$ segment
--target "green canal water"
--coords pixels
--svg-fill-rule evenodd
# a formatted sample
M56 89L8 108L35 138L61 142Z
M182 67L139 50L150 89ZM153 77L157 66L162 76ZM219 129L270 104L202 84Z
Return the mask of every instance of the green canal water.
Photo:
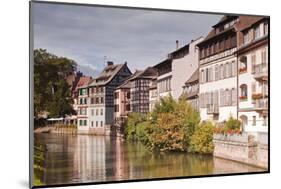
M34 172L36 175L40 175L41 182L48 185L57 184L69 184L73 183L113 181L137 179L145 179L169 177L194 176L205 175L235 173L254 172L264 171L263 169L227 160L204 155L198 155L182 153L153 153L148 151L139 143L132 143L119 140L121 139L101 136L85 135L49 134L35 134L35 141L42 144L46 144L47 150L45 160L43 173Z

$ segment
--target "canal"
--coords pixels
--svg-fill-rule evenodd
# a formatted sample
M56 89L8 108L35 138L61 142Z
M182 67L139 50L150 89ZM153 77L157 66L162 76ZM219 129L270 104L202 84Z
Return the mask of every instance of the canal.
M66 184L88 182L114 181L119 180L144 179L170 177L191 176L217 174L255 172L264 171L263 169L227 160L204 155L198 155L182 153L153 153L147 150L139 143L132 143L119 140L121 139L101 136L85 135L49 134L35 134L35 141L42 144L46 144L47 149L46 156L44 173L34 173L40 175L41 182L48 185L57 184Z

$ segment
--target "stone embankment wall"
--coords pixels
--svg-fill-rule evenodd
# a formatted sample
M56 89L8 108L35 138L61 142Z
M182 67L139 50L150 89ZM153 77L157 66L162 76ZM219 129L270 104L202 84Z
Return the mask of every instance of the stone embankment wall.
M77 134L77 128L74 126L62 125L56 126L48 125L50 126L41 127L37 128L34 132L35 133L51 133L68 134Z
M214 156L227 159L238 161L240 162L257 166L267 169L268 167L268 133L244 133L241 135L236 134L232 135L215 134L213 140L215 147L214 152Z

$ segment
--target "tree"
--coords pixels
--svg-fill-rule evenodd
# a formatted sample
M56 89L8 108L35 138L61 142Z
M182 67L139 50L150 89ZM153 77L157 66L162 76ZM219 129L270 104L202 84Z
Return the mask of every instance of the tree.
M71 106L70 91L69 87L66 82L66 77L71 74L73 74L76 69L77 64L72 60L65 57L59 57L53 54L49 53L44 49L35 49L34 52L34 106L35 116L37 116L40 112L45 111L49 112L52 116L56 117L60 117L65 115L73 113Z

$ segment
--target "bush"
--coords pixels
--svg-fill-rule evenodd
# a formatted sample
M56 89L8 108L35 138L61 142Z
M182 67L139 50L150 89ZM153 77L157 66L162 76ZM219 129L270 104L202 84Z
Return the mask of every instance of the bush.
M136 139L146 146L150 146L151 144L151 138L150 140L151 131L152 131L150 122L146 121L139 123L136 125Z
M175 102L171 97L167 97L162 99L160 104L157 107L152 113L154 115L150 124L152 127L150 141L150 148L159 150L164 151L168 150L173 151L188 151L189 141L190 143L190 138L193 134L196 128L200 121L200 116L198 112L194 110L190 104L185 101Z
M241 123L238 119L234 119L231 115L228 120L221 126L219 126L215 129L215 133L227 135L237 134L241 134L242 133L241 130Z
M209 154L213 153L214 148L213 141L214 125L210 122L202 122L198 127L194 133L191 138L189 151L191 152L200 153Z
M125 131L124 129L125 138L128 140L137 140L136 131L137 126L138 124L143 122L146 121L146 116L142 114L136 113L130 113L128 116L128 117L125 123Z
M230 117L225 124L225 128L228 130L236 130L234 131L240 130L241 126L241 122L237 119L234 119L231 115Z

